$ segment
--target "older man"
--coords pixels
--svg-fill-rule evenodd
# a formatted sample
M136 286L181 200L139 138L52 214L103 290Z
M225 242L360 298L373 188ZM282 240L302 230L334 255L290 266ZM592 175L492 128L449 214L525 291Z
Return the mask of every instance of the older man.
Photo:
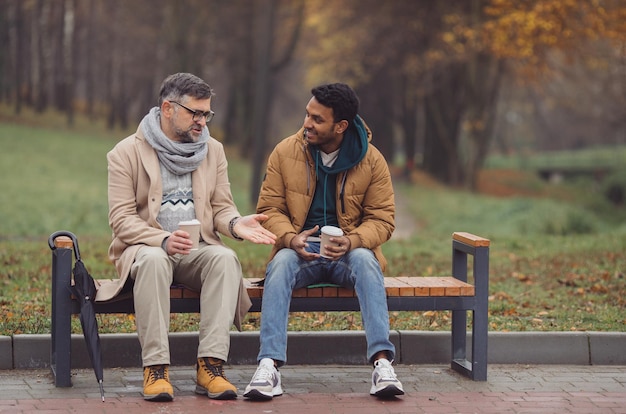
M234 320L249 309L250 301L242 284L242 270L235 253L223 244L220 235L265 244L273 244L276 237L259 223L267 218L263 213L241 217L233 201L227 171L227 162L222 145L210 135L206 124L212 120L211 99L213 91L206 82L191 73L177 73L166 78L161 87L158 104L142 120L136 133L122 140L108 155L108 172L109 222L113 232L113 240L109 250L110 257L115 262L122 284L129 276L132 281L137 331L142 350L142 361L144 369L144 399L156 401L171 401L174 396L168 373L170 358L168 337L170 312L169 286L175 282L199 291L201 307L197 359L197 376L195 392L216 399L236 399L238 389L225 378L222 364L227 360L230 342L229 332ZM193 251L189 232L178 229L178 222L197 219L200 223L200 248Z

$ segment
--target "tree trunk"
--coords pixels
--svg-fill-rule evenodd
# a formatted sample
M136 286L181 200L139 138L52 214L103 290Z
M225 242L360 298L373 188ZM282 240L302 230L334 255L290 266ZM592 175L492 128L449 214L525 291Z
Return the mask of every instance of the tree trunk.
M240 155L244 158L250 158L253 146L253 136L251 126L253 99L253 53L255 49L254 34L254 26L255 8L245 3L244 7L238 7L234 12L236 18L241 24L234 33L235 38L231 40L238 46L228 48L227 65L230 70L231 77L230 82L228 105L226 109L225 138L231 144L238 146Z
M4 101L9 95L8 91L9 77L10 70L8 66L11 59L10 32L11 28L9 15L10 9L10 3L5 1L6 2L0 2L0 45L8 45L5 47L0 47L0 101Z
M52 38L50 43L52 48L50 61L52 62L51 79L52 103L56 109L62 112L66 109L66 70L69 65L66 56L68 43L65 37L66 29L70 22L66 20L66 0L62 0L54 3L51 12L52 15L50 33Z
M460 185L462 181L463 171L458 152L458 146L463 107L462 75L462 69L461 64L451 65L438 73L434 81L435 89L425 99L425 123L424 170L439 180L450 185Z
M250 199L251 205L255 206L258 199L261 182L262 166L265 158L267 122L270 111L269 105L272 98L273 88L271 84L271 76L270 72L273 46L274 24L276 9L276 0L268 0L263 3L260 24L260 35L258 39L256 62L254 103L252 111L252 128L250 136L253 140L253 166Z
M393 162L395 148L394 143L393 122L394 120L393 107L394 98L393 81L389 76L389 72L387 66L377 70L369 83L356 88L360 102L360 113L372 131L373 137L372 144L378 148L389 163ZM377 87L377 85L390 85L386 87Z
M17 116L21 113L23 102L22 88L24 87L24 77L25 55L26 49L24 44L24 40L26 37L24 19L23 4L21 0L15 0L14 4L15 8L15 15L16 19L15 26L15 61L13 69L15 84L15 102L14 111Z
M67 116L67 122L69 126L74 126L74 104L75 86L78 79L76 76L80 62L80 55L79 50L80 39L79 35L81 27L81 19L79 19L79 5L78 0L68 0L67 11L68 15L66 16L65 23L68 27L66 32L67 33L67 42L66 61L67 71L66 69L65 88L66 98L65 108Z
M109 59L108 72L107 92L108 96L106 100L108 108L107 125L108 129L114 129L119 119L120 110L119 106L124 104L120 96L122 89L122 66L121 62L123 55L121 44L121 33L123 26L120 22L120 18L122 14L120 8L123 6L117 1L110 1L108 4L112 21L116 22L112 29L108 34L110 40L111 54L111 58Z
M485 55L479 55L469 64L470 70L468 83L470 91L470 105L467 112L465 123L468 127L467 130L468 142L472 144L468 151L467 165L464 183L465 187L473 191L477 190L477 183L478 173L484 164L493 134L496 115L496 106L503 70L501 60Z
M265 2L256 2L264 7L261 13L258 53L255 60L256 66L254 104L252 111L252 129L249 137L253 139L254 145L251 190L251 205L256 206L262 180L263 168L268 150L267 145L268 124L272 110L275 89L273 79L275 75L287 66L292 59L302 29L304 10L303 0L298 4L297 17L294 27L288 38L287 47L275 62L273 59L276 54L274 45L275 23L278 5L278 0L269 0Z
M47 99L46 86L44 80L44 69L45 63L43 39L47 26L46 16L44 14L45 4L43 0L39 0L36 4L33 17L33 23L31 27L31 40L32 44L31 55L32 66L31 79L31 88L28 100L34 107L37 113L43 112L47 105Z
M85 66L85 91L86 113L90 120L93 120L95 116L95 89L96 77L94 73L95 55L95 51L97 47L97 33L100 33L97 29L96 9L95 0L88 0L87 6L88 14L88 19L86 27L86 32L84 46L84 51L86 59Z
M417 86L413 84L406 74L401 76L400 94L401 98L400 113L400 123L402 131L402 138L405 160L403 175L408 179L411 173L416 168L415 161L417 153L418 126L418 99L419 95L416 90Z

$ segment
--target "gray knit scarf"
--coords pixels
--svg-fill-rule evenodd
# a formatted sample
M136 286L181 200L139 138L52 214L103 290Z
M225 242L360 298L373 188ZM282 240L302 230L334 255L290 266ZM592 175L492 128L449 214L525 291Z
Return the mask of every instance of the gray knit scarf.
M154 106L140 123L140 127L148 142L156 151L160 162L172 173L176 175L181 175L192 172L197 169L201 162L206 156L208 149L207 143L210 137L208 128L204 127L201 135L197 142L191 143L182 143L169 139L163 132L160 125L160 108Z

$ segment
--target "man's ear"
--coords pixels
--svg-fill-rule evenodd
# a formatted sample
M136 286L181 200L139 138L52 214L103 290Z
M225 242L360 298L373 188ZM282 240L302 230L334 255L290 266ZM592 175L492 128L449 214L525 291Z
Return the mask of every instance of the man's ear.
M161 108L161 115L165 117L166 118L171 118L174 112L174 106L170 101L164 100L161 105L160 110Z
M339 134L340 134L344 133L347 129L349 124L347 120L341 120L341 121L335 124L335 132Z

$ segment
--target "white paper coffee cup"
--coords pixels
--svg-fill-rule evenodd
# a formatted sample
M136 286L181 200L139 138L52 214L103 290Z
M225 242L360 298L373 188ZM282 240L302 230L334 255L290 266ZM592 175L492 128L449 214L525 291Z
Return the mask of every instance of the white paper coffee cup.
M193 243L191 250L197 250L199 247L199 243L200 229L201 223L196 219L191 220L179 222L178 226L179 230L185 231L190 234L190 239Z
M320 254L322 257L329 258L328 256L324 255L325 246L330 245L338 246L338 243L334 243L329 240L330 237L339 237L343 236L343 232L340 228L333 226L324 226L321 228L320 249Z

